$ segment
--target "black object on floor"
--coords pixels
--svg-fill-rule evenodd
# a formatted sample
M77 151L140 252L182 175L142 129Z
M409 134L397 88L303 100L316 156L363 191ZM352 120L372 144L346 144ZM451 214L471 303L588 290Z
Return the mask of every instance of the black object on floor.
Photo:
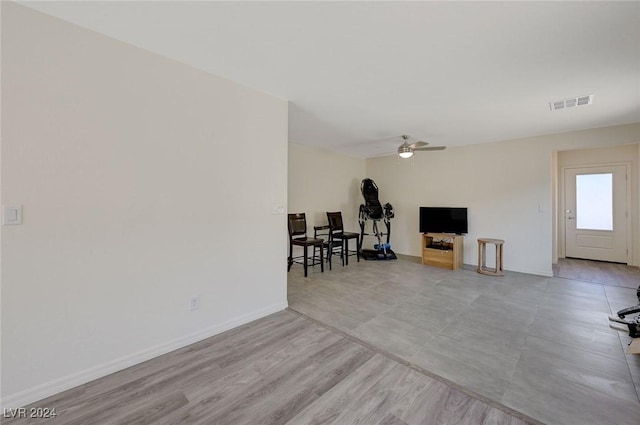
M361 230L359 241L359 248L361 249L364 243L364 235L370 235L375 236L378 242L374 246L374 250L378 250L380 246L384 246L383 251L389 251L390 245L391 220L394 216L393 206L387 202L383 207L378 200L378 188L373 180L367 178L361 181L361 191L366 203L360 205L359 214L359 222ZM365 232L367 221L372 221L372 229L373 233L370 234ZM383 232L377 227L380 221L384 222L387 232ZM383 240L386 235L386 242Z
M622 309L617 312L617 317L613 316L609 316L609 320L614 322L623 324L627 326L629 330L629 336L633 338L640 337L640 315L627 320L625 316L632 314L640 313L640 285L636 293L638 300L638 304L633 306Z
M386 252L381 250L361 249L360 256L366 260L370 261L375 260L393 260L398 259L394 252L390 249L386 249Z

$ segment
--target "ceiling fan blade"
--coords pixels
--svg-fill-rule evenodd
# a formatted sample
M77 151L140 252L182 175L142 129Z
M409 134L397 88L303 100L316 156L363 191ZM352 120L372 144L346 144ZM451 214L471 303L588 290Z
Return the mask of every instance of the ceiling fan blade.
M422 141L418 141L409 145L410 148L414 149L419 148L425 146L427 146L429 143Z
M433 147L429 147L415 148L414 151L437 151L446 149L446 147L444 146L437 146Z

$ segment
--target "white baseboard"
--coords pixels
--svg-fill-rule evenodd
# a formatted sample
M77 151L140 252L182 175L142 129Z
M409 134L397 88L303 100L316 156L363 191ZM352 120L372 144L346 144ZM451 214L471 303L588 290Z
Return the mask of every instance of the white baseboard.
M513 272L534 275L548 277L553 277L553 272L552 268L545 270L536 270L516 267L512 267L506 268L505 266L504 271L507 272ZM465 263L464 265L470 270L477 269L477 264Z
M547 271L537 270L524 269L516 268L508 268L510 269L505 268L505 271L510 271L522 273L547 277L553 277L553 273L552 269L546 270Z
M183 347L200 341L252 321L283 310L289 306L285 301L241 316L228 321L190 334L119 358L76 373L53 380L5 397L0 400L0 409L18 408L91 381L127 368Z

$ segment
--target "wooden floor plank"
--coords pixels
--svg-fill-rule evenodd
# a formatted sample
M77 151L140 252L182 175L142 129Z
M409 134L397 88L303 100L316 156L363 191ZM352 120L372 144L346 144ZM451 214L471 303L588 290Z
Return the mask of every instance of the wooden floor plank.
M188 400L183 393L177 392L156 400L150 405L134 411L119 419L113 422L114 424L129 425L153 425L159 420L175 410L188 405Z
M290 421L288 425L307 425L330 424L336 423L342 412L352 410L358 408L359 400L359 395L368 392L370 388L392 369L397 364L389 359L379 355L376 355L367 362L343 380L341 384L336 386L329 391L322 397L320 402L311 404Z
M215 423L216 416L222 418L222 412L229 414L238 405L239 401L254 393L257 388L263 388L269 380L278 378L282 379L295 368L319 351L341 340L341 337L306 323L306 332L288 342L275 339L270 350L260 355L249 353L239 357L243 360L225 366L219 373L214 373L204 382L184 389L190 401L189 410L183 410L182 415L176 418L171 417L161 420L158 424L189 423Z

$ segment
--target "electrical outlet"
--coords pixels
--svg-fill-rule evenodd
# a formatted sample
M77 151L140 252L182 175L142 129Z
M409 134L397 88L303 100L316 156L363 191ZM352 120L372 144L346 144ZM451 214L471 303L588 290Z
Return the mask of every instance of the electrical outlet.
M200 305L200 296L198 295L194 295L196 296L192 296L190 300L190 310L193 311L199 309Z

